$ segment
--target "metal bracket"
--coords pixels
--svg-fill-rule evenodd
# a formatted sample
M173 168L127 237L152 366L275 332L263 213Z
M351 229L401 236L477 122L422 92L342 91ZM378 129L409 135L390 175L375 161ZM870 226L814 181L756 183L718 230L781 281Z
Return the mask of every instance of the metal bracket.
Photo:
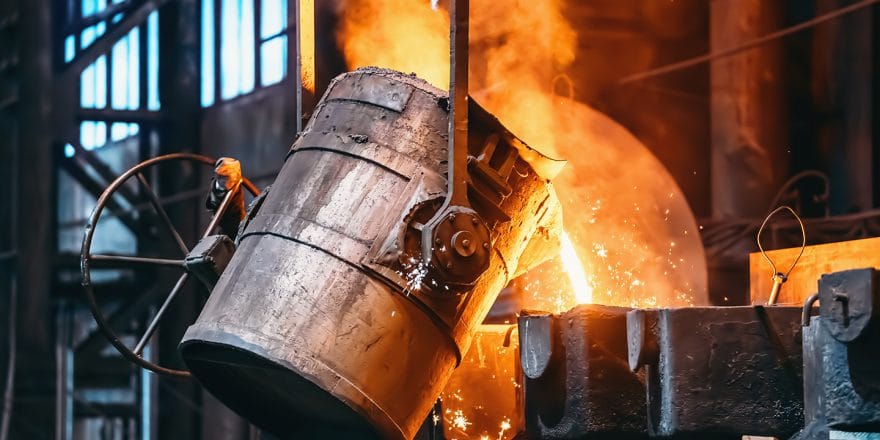
M437 291L443 293L459 293L470 288L479 276L488 268L491 245L490 232L484 220L471 206L468 196L468 53L469 0L456 0L451 3L450 16L450 109L448 138L447 193L443 203L430 220L420 226L422 265L437 279L451 281Z
M845 343L849 343L868 333L874 321L880 321L875 317L880 316L880 272L872 268L864 268L838 272L823 275L819 282L819 296L820 312L828 329L834 338Z
M210 289L213 289L232 257L235 251L235 246L230 238L225 235L210 235L199 241L197 245L189 252L184 261L187 270L191 272L203 283Z

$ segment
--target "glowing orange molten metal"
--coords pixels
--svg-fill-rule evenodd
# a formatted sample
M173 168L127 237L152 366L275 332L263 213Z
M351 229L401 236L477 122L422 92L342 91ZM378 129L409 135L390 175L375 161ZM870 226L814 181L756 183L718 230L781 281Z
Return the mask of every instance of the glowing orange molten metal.
M583 264L570 238L566 232L563 232L561 238L561 247L560 258L563 266L568 276L577 304L593 303L593 288L587 279Z
M520 280L525 307L559 311L587 302L636 307L706 304L706 274L705 259L696 224L681 190L660 162L630 132L606 116L573 99L575 84L564 74L576 55L577 34L565 18L562 0L502 2L471 0L470 29L470 95L495 115L516 135L546 154L570 161L553 183L563 207L565 231L561 257L529 273ZM339 0L340 24L337 38L350 68L374 65L414 73L442 89L448 88L449 68L449 20L444 1L434 10L429 0ZM563 269L569 280L558 276Z
M442 89L448 89L449 75L449 22L448 13L432 11L429 0L342 0L340 7L339 45L350 68L373 66L384 67L407 73L414 72L421 78Z
M315 7L314 0L299 0L300 16L300 21L297 28L299 32L299 41L298 50L300 58L301 67L300 78L302 86L307 90L311 92L315 92L315 30L314 25Z
M496 115L512 131L528 143L550 155L569 160L569 165L553 183L563 205L565 229L562 252L558 261L525 276L526 306L558 311L586 301L625 306L652 306L697 304L705 302L706 272L702 247L694 219L680 190L661 164L633 135L610 119L583 104L571 101L574 86L562 72L574 59L578 36L564 17L561 0L547 0L538 7L532 2L505 2L503 6L489 0L471 0L471 52L470 75L471 95ZM374 65L413 73L443 89L448 88L449 19L443 2L435 11L427 0L340 0L341 25L337 37L350 68ZM559 283L558 270L566 270L570 283Z
M606 116L572 99L575 85L563 74L576 55L577 35L564 16L561 0L495 2L491 0L471 0L470 29L470 95L495 115L516 135L546 154L570 161L553 183L564 210L561 256L529 272L513 283L523 295L523 308L560 312L581 303L647 307L698 304L706 302L706 266L696 223L680 190L665 168L630 132ZM339 0L340 25L337 38L349 68L376 66L414 73L441 89L449 88L449 19L443 2L434 10L428 0ZM514 369L516 348L503 345L508 326L484 326L464 360L442 394L444 413L434 415L434 423L444 420L448 436L461 439L511 439L522 427L520 401L516 397L520 387Z

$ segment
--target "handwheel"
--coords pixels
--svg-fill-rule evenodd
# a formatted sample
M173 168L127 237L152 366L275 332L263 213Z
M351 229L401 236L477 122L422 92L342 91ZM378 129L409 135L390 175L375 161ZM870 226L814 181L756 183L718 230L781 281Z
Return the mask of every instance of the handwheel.
M134 363L155 373L178 377L191 377L190 371L164 367L146 359L142 355L143 349L155 332L161 319L191 275L183 260L191 251L173 225L169 216L162 206L157 194L153 190L144 176L143 171L159 163L171 161L189 161L213 167L216 160L201 155L188 153L174 153L153 158L137 164L113 181L100 196L86 226L82 245L81 260L82 284L89 307L99 328L122 355ZM91 282L91 269L93 265L97 267L153 266L174 267L179 268L183 273L178 279L147 326L146 330L132 349L128 347L109 324L99 307ZM180 259L171 259L129 256L91 254L91 249L93 238L97 224L105 207L117 190L133 177L137 179L157 215L178 246L183 255ZM242 178L233 188L229 188L215 212L201 238L210 237L241 185L255 197L260 192L248 179Z

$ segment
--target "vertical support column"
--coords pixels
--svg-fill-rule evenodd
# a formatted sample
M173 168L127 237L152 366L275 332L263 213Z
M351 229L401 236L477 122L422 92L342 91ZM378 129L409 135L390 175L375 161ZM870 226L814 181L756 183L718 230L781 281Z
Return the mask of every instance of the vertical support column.
M771 199L786 177L788 166L785 143L787 136L784 114L784 89L782 85L782 42L774 41L730 56L717 59L710 64L711 176L711 212L714 219L759 218L766 214ZM717 52L736 47L781 28L781 3L758 0L744 0L733 2L710 2L710 52ZM743 241L709 263L713 274L709 280L709 292L724 292L710 299L714 304L747 304L748 294L748 285L748 264L746 256L750 241Z
M880 86L874 85L873 90L873 151L874 189L874 207L880 207ZM873 46L873 73L876 78L880 73L880 43L876 43L880 38L880 8L876 7L873 8L873 36L871 41L875 42Z
M291 35L296 41L296 56L292 57L296 64L291 72L296 85L296 110L298 118L297 132L299 132L311 116L315 106L323 95L331 80L345 71L345 65L335 39L336 14L334 2L311 0L291 0L296 7L289 7L290 21L297 29Z
M200 89L200 46L200 27L193 24L200 23L200 0L178 0L163 4L159 10L159 45L162 58L159 67L159 89L163 117L158 129L160 147L157 154L185 151L199 152ZM201 426L200 417L211 417L200 412L201 391L194 381L170 380L164 377L157 377L158 387L158 424L155 428L156 438L197 438ZM198 312L197 293L192 284L177 299L162 321L155 338L158 342L153 359L164 365L172 365L176 368L185 368L176 348L185 329L194 319ZM190 172L167 169L160 169L158 186L162 195L197 187L202 168L196 167ZM169 207L168 212L176 225L193 225L179 231L186 243L194 243L198 234L200 210L196 204ZM162 278L152 281L170 287L176 274L161 274Z
M8 71L0 78L0 157L5 158L0 164L0 226L0 335L0 386L0 440L8 440L11 407L13 400L15 372L13 354L17 340L13 329L17 324L17 298L15 272L16 254L16 229L14 217L17 213L15 187L13 183L17 177L17 120L16 107L18 88L17 68L11 59L17 55L14 51L6 51L0 58L0 63L7 64ZM3 1L0 5L0 47L15 48L18 30L17 15L17 4Z
M66 300L62 300L57 303L55 314L56 329L55 348L55 355L56 369L55 374L57 391L55 396L56 408L56 424L55 439L60 440L73 439L74 419L73 412L74 392L74 368L71 332L73 328L73 315L71 306Z
M818 129L819 146L828 164L828 173L833 183L830 196L831 210L834 215L871 209L874 204L874 173L878 173L874 167L873 137L874 91L877 73L873 64L876 43L874 39L875 15L871 7L842 16L818 27L814 33L814 100L823 120ZM821 14L846 6L849 2L838 0L817 0L816 13Z
M315 33L315 0L293 0L295 8L287 8L293 12L293 17L289 15L290 21L295 28L295 32L292 36L295 41L296 56L288 58L295 60L295 69L290 70L293 82L296 86L296 129L297 133L301 132L305 124L308 120L318 99L316 95L316 56Z
M468 122L469 54L469 0L453 0L451 4L450 17L450 85L449 89L450 109L448 140L448 192L446 201L443 208L453 205L468 206L467 193Z
M788 166L786 157L781 58L781 43L777 41L713 61L710 69L711 91L711 130L712 216L718 219L741 217L762 217L775 192L784 180ZM756 0L745 0L734 2L712 2L710 8L710 40L712 53L729 49L779 29L781 22L781 3Z
M20 80L17 113L19 139L15 167L18 175L12 183L19 203L14 213L18 252L16 270L18 282L19 304L17 313L18 343L14 407L9 438L52 438L55 432L54 405L54 349L50 302L51 277L47 277L54 256L54 182L52 168L53 128L51 112L55 101L52 95L53 86L51 38L53 2L47 0L17 1L19 18L18 50L20 62Z

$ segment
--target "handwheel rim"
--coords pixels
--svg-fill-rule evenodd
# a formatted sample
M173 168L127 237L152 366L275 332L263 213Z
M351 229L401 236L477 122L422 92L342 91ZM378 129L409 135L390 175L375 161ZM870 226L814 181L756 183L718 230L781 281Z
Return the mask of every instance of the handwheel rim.
M190 371L165 367L144 358L133 350L127 347L105 317L98 304L91 281L91 264L92 260L91 247L96 227L107 203L120 187L130 179L142 171L159 163L177 160L195 162L210 166L214 165L216 160L207 156L191 153L173 153L152 158L137 164L118 177L101 193L89 218L84 235L81 250L81 264L82 285L86 298L88 306L100 330L118 352L130 361L141 367L158 374L182 378L192 378ZM254 196L258 195L259 191L251 181L243 177L241 184L246 189ZM185 266L181 266L185 274L190 274Z

